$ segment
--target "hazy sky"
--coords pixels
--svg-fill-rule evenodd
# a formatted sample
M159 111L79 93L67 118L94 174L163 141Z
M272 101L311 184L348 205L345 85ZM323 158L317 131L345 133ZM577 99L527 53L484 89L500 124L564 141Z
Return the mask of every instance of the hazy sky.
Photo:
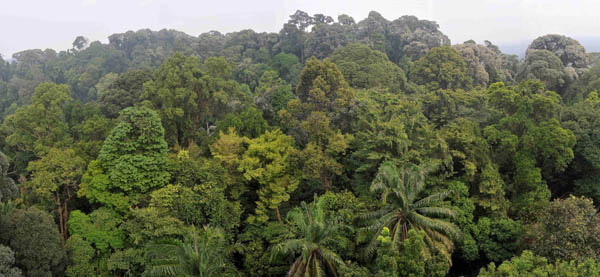
M110 34L145 28L156 30L164 28L180 30L194 36L206 31L217 30L224 33L249 28L259 31L278 31L291 13L298 9L304 10L310 14L321 13L335 17L343 13L351 15L357 22L366 17L369 11L376 10L389 20L409 14L422 18L437 21L444 33L449 36L454 44L470 39L478 41L489 40L499 45L520 43L548 33L557 33L575 37L591 37L600 36L600 0L389 0L385 1L371 0L255 0L251 1L215 0L206 1L162 0L58 0L54 1L40 0L0 0L0 54L7 58L17 51L35 48L51 48L62 50L68 49L76 36L82 35L94 40L105 42Z

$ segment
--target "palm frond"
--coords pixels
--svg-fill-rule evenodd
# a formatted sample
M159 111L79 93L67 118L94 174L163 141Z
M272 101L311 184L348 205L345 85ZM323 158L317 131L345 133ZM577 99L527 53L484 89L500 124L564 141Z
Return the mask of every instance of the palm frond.
M413 224L421 226L424 229L428 228L439 232L445 235L450 237L456 241L462 240L462 233L458 227L454 224L443 220L431 218L426 217L415 212L410 214L411 221L413 221Z
M457 216L456 211L453 210L448 208L442 207L423 207L419 208L414 209L423 215L439 217L454 218Z
M436 204L445 199L454 192L451 191L446 191L434 194L433 194L413 203L413 207L417 208L429 206Z

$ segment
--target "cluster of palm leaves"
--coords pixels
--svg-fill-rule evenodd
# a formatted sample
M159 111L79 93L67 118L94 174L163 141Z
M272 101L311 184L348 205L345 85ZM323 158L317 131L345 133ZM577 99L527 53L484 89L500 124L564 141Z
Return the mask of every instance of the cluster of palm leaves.
M225 237L222 229L214 227L205 226L199 233L193 228L192 234L182 241L178 240L161 240L150 243L147 247L147 266L143 276L235 276L239 275L235 267L229 260L230 256L235 252L240 251L241 246L237 244L228 244Z
M451 263L451 253L454 246L453 241L461 240L461 231L456 225L448 221L456 216L455 211L447 207L443 207L442 203L453 191L437 192L424 197L424 191L426 187L425 178L428 172L426 168L413 165L409 165L399 168L390 162L384 162L380 167L378 172L371 185L371 191L381 193L381 209L358 217L364 222L368 222L369 226L363 230L373 234L373 238L365 249L365 253L368 257L374 254L378 245L376 239L385 226L389 228L392 241L395 246L405 240L408 230L412 228L424 231L425 235L425 241L429 249L436 251L445 256L447 260Z
M337 268L344 265L343 261L335 252L327 247L333 243L335 234L346 228L350 227L340 223L334 218L326 218L323 203L315 196L315 200L309 204L302 202L300 207L291 210L288 214L288 221L298 229L298 234L297 238L288 240L276 245L274 253L289 254L298 255L287 274L289 276L338 276Z

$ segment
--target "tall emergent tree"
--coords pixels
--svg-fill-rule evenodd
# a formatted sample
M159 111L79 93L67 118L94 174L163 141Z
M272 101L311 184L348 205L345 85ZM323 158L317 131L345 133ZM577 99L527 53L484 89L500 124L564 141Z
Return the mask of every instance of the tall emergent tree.
M470 88L472 84L472 80L467 69L467 65L464 60L456 50L448 46L432 48L425 56L415 62L410 72L409 79L417 84L422 85L431 90L444 89L456 89L461 88L466 89Z
M374 50L363 44L353 43L341 48L337 49L330 58L337 66L344 75L345 80L353 87L360 88L371 88L378 87L384 89L388 89L392 92L397 93L404 88L406 81L405 72L399 67L390 61L385 53Z
M129 207L141 204L149 191L162 187L169 181L170 175L168 171L167 144L164 138L164 130L161 124L160 118L157 113L147 108L127 108L121 112L120 121L105 141L98 157L88 165L88 170L83 177L81 186L78 195L84 196L92 202L97 202L116 209L121 212L127 211Z

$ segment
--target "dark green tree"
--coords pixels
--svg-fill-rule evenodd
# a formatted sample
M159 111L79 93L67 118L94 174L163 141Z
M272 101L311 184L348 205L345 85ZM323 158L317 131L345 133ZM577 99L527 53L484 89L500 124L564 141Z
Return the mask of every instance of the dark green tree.
M8 201L13 200L18 197L18 189L13 180L7 176L9 168L9 162L6 156L0 151L0 203L4 203Z
M15 262L14 252L8 247L0 244L0 276L11 277L19 277L23 275L20 269L16 267L12 267Z
M32 207L25 210L18 209L6 215L0 217L0 243L9 247L15 252L15 265L23 270L24 276L47 276L47 277L59 275L63 273L66 260L66 254L62 242L60 234L52 216L45 212Z
M399 93L405 86L406 78L403 70L389 60L385 54L379 51L371 50L367 45L356 43L352 43L335 51L331 57L332 63L333 61L344 75L344 79L348 82L350 86L357 88L373 88L377 87L383 89L388 89L392 92Z
M199 127L194 123L198 121L198 107L197 100L199 92L202 90L200 63L198 58L193 56L188 57L178 52L164 62L154 74L154 78L144 84L143 92L141 96L141 100L147 100L151 103L151 107L157 110L161 117L165 130L167 142L171 145L187 145L195 136L194 132ZM214 75L219 72L213 72Z
M500 83L492 84L488 91L490 105L500 112L494 116L494 123L484 128L484 135L492 148L492 157L498 165L504 181L508 186L506 190L511 201L511 213L526 221L534 220L536 216L548 204L550 197L550 192L545 180L551 179L554 174L564 171L569 163L574 158L573 149L575 142L575 137L571 131L561 127L558 118L560 110L560 96L553 92L546 90L541 82L528 81L517 86L507 87Z
M424 85L428 90L447 89L456 89L461 88L466 89L470 88L472 84L472 80L468 73L467 65L458 52L449 46L443 46L431 49L425 56L415 62L410 71L409 80L419 85Z
M581 262L588 259L600 260L600 235L596 231L600 226L600 218L591 200L583 197L578 197L570 196L565 199L557 199L551 202L549 207L543 214L532 235L534 239L532 250L538 255L548 258L551 262L559 260L568 261L572 260Z

